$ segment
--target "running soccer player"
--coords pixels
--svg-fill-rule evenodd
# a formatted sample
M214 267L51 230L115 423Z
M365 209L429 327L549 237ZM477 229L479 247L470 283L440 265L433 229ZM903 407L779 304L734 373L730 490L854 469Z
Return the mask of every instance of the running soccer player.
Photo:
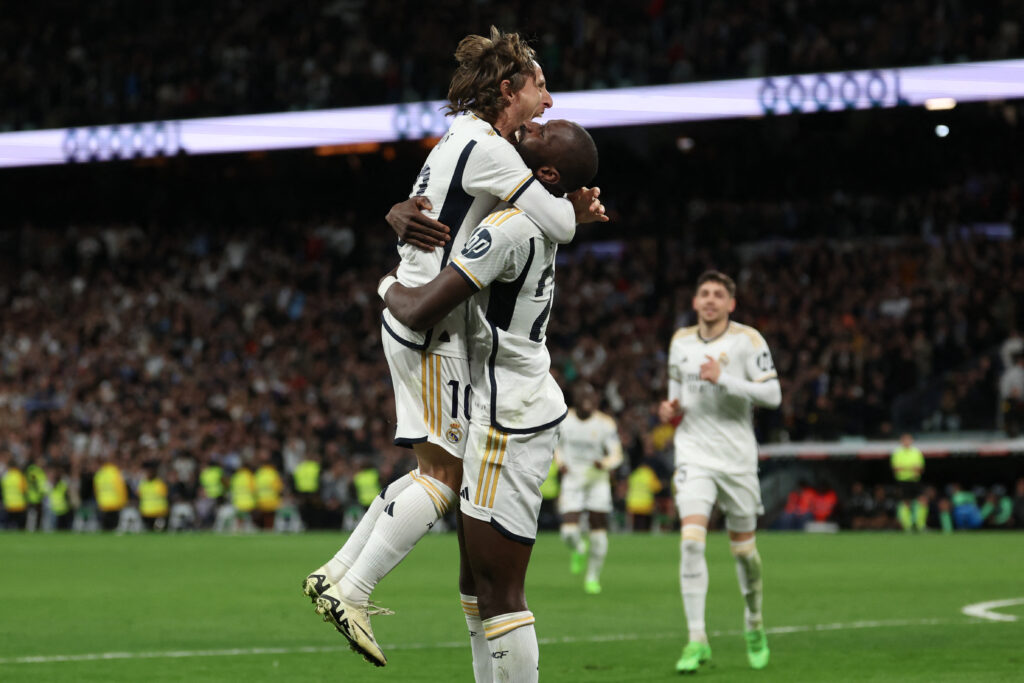
M526 571L535 537L542 498L540 489L552 461L558 426L568 411L561 391L551 374L545 334L553 299L556 244L520 209L508 206L488 216L439 276L424 286L409 289L388 275L379 289L392 315L413 329L428 329L471 296L468 321L472 405L460 495L460 587L464 596L477 596L466 611L478 614L476 623L470 622L475 681L538 681L539 652L533 617L527 606L524 589ZM597 150L588 133L577 124L562 120L526 126L517 149L547 190L558 196L589 181L597 171Z
M589 383L581 383L574 390L574 405L561 425L558 446L554 454L562 473L559 511L562 517L560 532L562 538L571 551L570 572L577 575L586 568L584 591L589 594L601 593L600 574L608 549L608 516L612 508L612 498L610 473L623 462L623 454L616 424L611 417L597 410L599 396ZM582 538L580 522L583 513L587 514L589 543Z
M668 366L669 398L658 406L661 420L678 424L674 439L676 467L674 478L676 503L682 522L680 584L690 639L675 667L679 672L692 673L712 657L705 628L705 606L708 584L705 544L709 517L716 502L724 514L741 592L745 601L745 636L749 665L757 670L767 666L769 654L762 617L762 563L755 544L756 517L763 512L757 473L758 453L752 422L752 406L775 408L781 404L781 390L769 348L756 329L729 320L736 306L734 281L719 271L707 271L699 277L693 303L699 324L678 330L671 341Z
M382 338L396 394L397 422L395 444L414 449L419 467L386 487L375 500L346 544L326 563L303 580L303 592L315 601L317 611L333 624L368 661L383 667L387 661L373 635L369 615L385 612L368 601L373 590L454 503L462 475L461 459L468 425L469 372L465 336L465 309L460 309L425 330L413 330L385 311ZM577 194L570 200L553 196L538 184L508 138L553 104L533 50L515 34L503 34L492 28L490 38L467 36L455 52L459 63L449 91L449 113L461 114L431 152L413 186L412 197L424 197L432 208L428 215L453 231L444 247L427 253L407 243L399 245L398 281L410 286L426 284L448 264L453 250L461 249L469 232L503 199L544 224L546 238L563 243L572 239L577 221L606 220L595 189Z

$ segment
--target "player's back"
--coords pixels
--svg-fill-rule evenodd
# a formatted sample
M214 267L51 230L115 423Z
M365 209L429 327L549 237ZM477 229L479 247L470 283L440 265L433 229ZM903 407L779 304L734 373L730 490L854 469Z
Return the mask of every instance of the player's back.
M400 244L398 249L401 260L397 274L399 281L405 286L421 286L433 279L462 248L468 235L503 198L512 202L533 179L533 175L524 165L515 150L491 125L470 113L456 118L448 131L431 151L414 184L410 196L423 196L429 199L433 208L426 214L448 226L451 238L445 247L426 252L407 244ZM409 347L428 350L443 355L465 357L464 309L460 307L430 331L416 332L406 327L385 311L384 324L390 333Z

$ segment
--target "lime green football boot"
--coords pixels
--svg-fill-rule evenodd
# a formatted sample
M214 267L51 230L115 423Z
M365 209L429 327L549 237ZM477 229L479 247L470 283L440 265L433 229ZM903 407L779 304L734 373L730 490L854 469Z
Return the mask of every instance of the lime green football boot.
M570 568L571 574L576 575L581 574L587 566L588 556L586 552L579 552L573 551L571 555Z
M767 643L765 629L762 627L757 629L745 631L744 636L746 643L747 654L749 663L752 668L758 670L765 668L769 661L770 653Z
M602 589L600 584L598 580L591 579L584 582L584 592L593 595L600 594Z
M712 652L709 644L695 641L690 641L684 648L681 656L676 664L676 671L683 674L696 673L700 666L711 660Z

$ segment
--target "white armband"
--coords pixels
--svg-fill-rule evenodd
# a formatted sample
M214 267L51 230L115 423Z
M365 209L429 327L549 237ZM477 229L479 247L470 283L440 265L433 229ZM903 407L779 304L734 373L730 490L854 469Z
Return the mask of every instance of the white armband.
M393 275L388 275L379 284L377 292L383 302L385 301L385 297L388 290L394 284L398 283L398 279Z

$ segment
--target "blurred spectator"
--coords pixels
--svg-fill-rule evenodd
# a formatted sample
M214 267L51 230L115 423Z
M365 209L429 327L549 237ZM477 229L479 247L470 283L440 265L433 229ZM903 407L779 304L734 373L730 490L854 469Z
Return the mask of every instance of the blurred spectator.
M627 490L625 498L630 531L650 532L655 511L655 496L661 491L663 487L656 470L653 453L649 453L630 473L627 479Z
M96 471L93 482L95 491L95 498L99 510L100 524L103 531L112 531L118 528L120 522L122 510L127 506L129 494L122 471L118 466L114 457L109 455L104 460L104 464Z
M323 513L323 519L317 521L317 528L325 528L337 530L343 526L345 514L354 501L354 497L352 493L352 478L345 461L339 458L334 460L328 470L321 477L321 497Z
M56 530L61 531L71 530L75 513L70 493L71 482L67 465L61 464L51 468L49 478L52 483L49 488L47 499L49 509L54 517L54 525Z
M254 479L256 495L256 505L258 512L258 527L264 530L273 530L275 518L282 505L282 496L284 492L284 483L279 473L271 461L271 453L267 450L260 450L258 457L260 465L255 474Z
M1024 529L1024 477L1020 477L1016 482L1015 493L1013 501L1013 514L1016 528Z
M836 521L834 520L838 503L838 496L835 490L823 480L819 480L814 488L814 495L811 502L811 521L819 523L830 522Z
M1007 436L1014 438L1020 435L1022 426L1024 422L1024 351L1018 351L1012 357L1012 364L1004 370L999 383L999 395L1001 403L1003 423Z
M900 500L897 510L897 518L904 531L924 531L927 522L928 508L927 503L922 497L921 477L925 466L925 458L920 449L913 445L913 435L906 433L900 437L900 445L891 455L890 462L900 493Z
M368 509L381 489L381 479L380 472L369 459L364 458L359 461L352 483L355 490L357 502L364 510Z
M297 464L293 471L293 487L298 500L299 513L304 526L308 529L320 528L321 524L322 508L320 489L321 467L320 461L307 456Z
M950 485L953 521L956 528L971 530L981 528L983 520L976 496L972 491L966 490L957 482Z
M981 516L986 527L999 529L1012 527L1013 515L1013 500L1007 493L1006 488L1000 485L992 487L985 496L983 505L981 509Z
M144 527L149 531L164 531L167 527L170 509L167 483L158 474L158 468L155 464L151 463L145 467L145 479L138 484L139 511L142 518Z
M230 477L230 490L231 504L234 511L233 530L238 531L251 531L254 527L253 513L256 508L256 487L254 475L244 461Z
M26 526L28 504L27 497L28 484L23 473L8 453L0 448L0 469L3 473L0 477L0 491L3 497L3 504L7 526L17 530L24 530Z
M861 481L855 481L851 486L850 493L843 507L844 515L844 526L849 529L858 530L870 528L874 513L874 500Z
M807 521L811 521L815 492L813 488L807 480L800 480L796 488L788 494L786 503L782 513L772 528L784 530L802 530Z

